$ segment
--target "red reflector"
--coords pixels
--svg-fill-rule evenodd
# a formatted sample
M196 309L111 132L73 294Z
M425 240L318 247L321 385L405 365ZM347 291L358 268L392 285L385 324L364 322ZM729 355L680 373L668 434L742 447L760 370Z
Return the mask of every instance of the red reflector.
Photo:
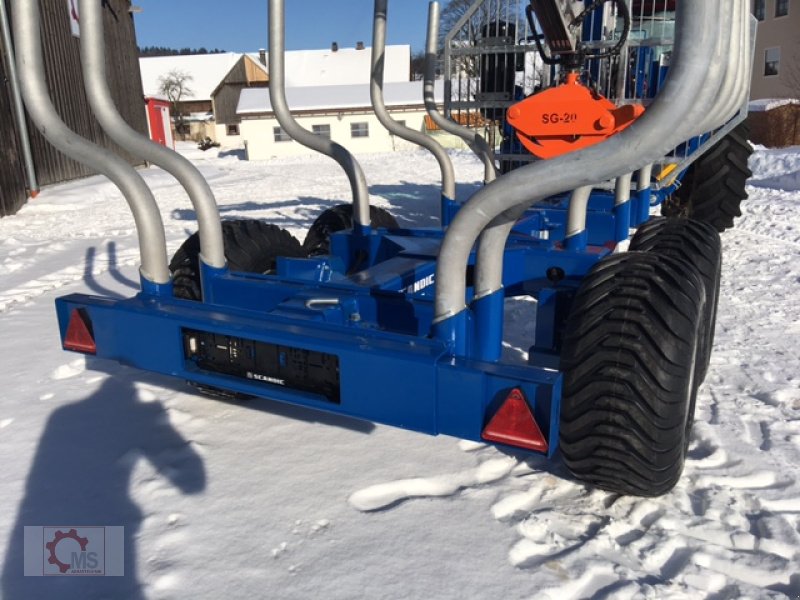
M63 345L66 350L70 350L88 354L96 354L96 345L91 330L91 323L85 310L76 308L72 311Z
M548 445L520 389L513 388L500 408L482 432L482 438L486 440L541 452L547 452Z

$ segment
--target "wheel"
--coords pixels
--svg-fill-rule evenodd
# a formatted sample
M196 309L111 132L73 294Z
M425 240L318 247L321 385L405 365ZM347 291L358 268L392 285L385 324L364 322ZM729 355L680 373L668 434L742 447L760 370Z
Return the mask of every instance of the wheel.
M630 252L603 258L587 275L576 293L564 334L561 363L564 378L560 422L560 448L565 465L576 478L612 492L642 496L656 496L666 493L675 485L682 471L693 419L695 388L693 380L698 342L699 325L704 303L703 283L698 275L674 259L641 252Z
M231 220L222 222L222 230L225 256L231 271L259 273L268 273L275 270L277 256L300 257L305 256L299 241L288 232L274 225L255 220ZM193 233L180 247L171 260L169 267L173 277L173 293L176 297L198 301L202 299L199 266L200 242L198 233Z
M352 204L340 204L323 212L314 222L308 232L302 246L309 256L325 255L330 253L330 237L332 233L352 228L354 224ZM398 228L398 224L394 217L385 209L375 206L370 206L370 219L373 227L392 229Z
M722 256L721 243L719 233L709 224L689 219L670 219L656 216L638 229L631 242L629 249L633 251L644 251L681 260L693 267L701 277L705 291L705 308L702 316L695 381L696 387L702 383L707 373L714 341L716 317L719 297Z
M754 149L748 142L749 130L746 122L742 122L705 154L689 167L681 185L662 205L662 216L690 218L712 224L719 233L734 226L734 217L741 216L740 203L748 197L745 187L747 180L752 174L748 166L748 160Z

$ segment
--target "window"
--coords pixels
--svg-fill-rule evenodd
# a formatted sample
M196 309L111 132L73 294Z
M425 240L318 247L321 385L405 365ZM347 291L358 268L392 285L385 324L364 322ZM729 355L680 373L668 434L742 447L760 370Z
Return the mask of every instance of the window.
M280 127L273 127L274 141L277 142L287 142L291 141L291 137Z
M765 59L764 76L775 76L779 74L780 60L780 56L781 50L779 46L775 48L767 48L765 52Z
M238 124L228 124L227 127L227 135L232 136L236 136L240 135L239 126Z
M331 137L330 125L326 124L322 125L313 125L312 130L315 135L328 139L332 138Z
M369 137L369 123L365 122L359 123L351 123L351 138L364 138Z
M757 20L762 21L765 19L766 8L765 7L766 0L754 0L754 8L753 13Z
M789 12L789 0L776 0L775 17L780 17L787 16Z

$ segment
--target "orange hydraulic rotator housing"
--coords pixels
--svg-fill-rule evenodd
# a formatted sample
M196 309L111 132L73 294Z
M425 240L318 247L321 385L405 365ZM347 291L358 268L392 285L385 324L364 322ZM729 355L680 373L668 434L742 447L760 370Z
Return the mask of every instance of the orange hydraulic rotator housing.
M596 144L625 129L644 112L644 107L637 104L618 106L579 82L578 73L568 73L565 83L533 95L510 107L507 113L507 121L514 129L522 145L535 156L545 159L551 158Z

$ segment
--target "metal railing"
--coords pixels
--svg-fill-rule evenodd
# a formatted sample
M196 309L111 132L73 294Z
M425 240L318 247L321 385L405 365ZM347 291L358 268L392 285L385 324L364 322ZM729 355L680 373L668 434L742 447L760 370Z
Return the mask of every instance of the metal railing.
M459 123L479 124L472 128L486 140L494 154L494 160L506 166L505 170L540 160L525 151L506 122L505 113L510 106L560 80L563 74L560 67L547 65L537 51L535 39L541 32L533 30L524 12L530 0L475 0L442 39L441 66L445 82L445 115ZM618 55L611 58L586 60L582 72L585 83L618 105L636 103L649 106L664 84L674 50L675 34L675 0L626 0L631 14L630 32ZM726 124L677 146L653 164L653 188L658 189L671 184L677 175L745 118L747 99L746 95ZM615 2L609 2L588 16L583 25L585 50L597 50L613 47L620 41L622 22ZM747 41L729 57L733 62L750 61L743 55L753 49L753 31L743 35L730 32ZM749 27L749 9L738 14L735 26ZM740 97L735 89L723 91L728 98ZM733 11L736 3L728 3Z
M452 343L464 337L467 324L464 316L466 296L465 270L471 249L480 238L475 270L476 294L489 295L502 289L503 254L506 240L520 211L556 194L627 176L632 170L645 170L685 140L701 134L705 127L719 127L734 114L725 113L728 103L717 95L731 77L736 82L750 74L748 69L740 62L733 67L724 57L746 41L745 28L741 28L738 37L733 32L737 14L741 20L748 0L682 0L676 22L675 44L669 74L647 112L631 127L595 146L545 161L536 162L506 174L477 192L458 213L444 239L437 264L434 333L438 338ZM738 85L739 92L746 96L746 86Z

